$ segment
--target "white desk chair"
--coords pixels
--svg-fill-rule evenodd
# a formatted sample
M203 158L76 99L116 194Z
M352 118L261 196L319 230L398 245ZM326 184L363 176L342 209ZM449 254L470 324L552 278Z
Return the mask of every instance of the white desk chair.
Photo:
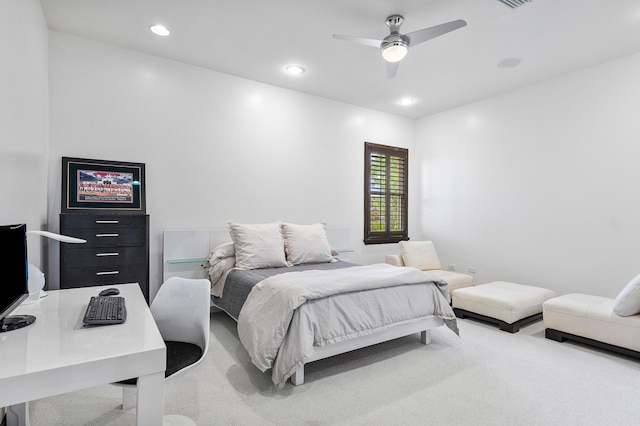
M195 366L204 359L208 349L210 325L210 282L206 279L191 279L172 277L162 284L150 307L151 312L167 348L167 364L165 374L165 379L172 378ZM113 384L123 387L123 410L134 407L137 397L136 378Z

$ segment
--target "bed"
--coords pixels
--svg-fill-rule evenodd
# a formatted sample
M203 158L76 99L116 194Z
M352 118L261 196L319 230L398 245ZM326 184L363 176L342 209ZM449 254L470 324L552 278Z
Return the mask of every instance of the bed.
M272 382L281 389L289 378L294 385L304 384L304 365L314 361L415 333L421 333L421 342L430 343L430 330L445 325L457 333L456 318L450 307L447 284L439 278L413 268L400 268L387 264L359 265L339 260L326 235L330 234L323 224L299 225L276 222L268 224L246 225L229 222L230 241L212 247L203 265L212 284L212 303L237 321L239 337L254 365L262 371L272 369Z

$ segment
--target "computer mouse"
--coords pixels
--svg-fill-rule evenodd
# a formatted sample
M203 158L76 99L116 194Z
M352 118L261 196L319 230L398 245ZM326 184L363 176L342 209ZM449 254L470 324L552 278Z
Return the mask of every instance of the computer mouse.
M117 295L120 293L119 289L115 288L109 288L104 290L99 293L100 296L108 296Z

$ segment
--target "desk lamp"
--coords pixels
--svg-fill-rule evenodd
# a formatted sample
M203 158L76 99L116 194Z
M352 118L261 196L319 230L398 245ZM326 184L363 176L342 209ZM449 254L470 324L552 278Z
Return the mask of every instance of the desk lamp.
M45 284L45 280L44 273L37 267L30 262L28 265L28 281L29 297L22 303L32 303L45 296L46 294L43 289ZM58 234L47 231L42 231L37 230L25 232L28 235L33 234L52 239L60 242L71 243L86 243L86 240L82 239Z

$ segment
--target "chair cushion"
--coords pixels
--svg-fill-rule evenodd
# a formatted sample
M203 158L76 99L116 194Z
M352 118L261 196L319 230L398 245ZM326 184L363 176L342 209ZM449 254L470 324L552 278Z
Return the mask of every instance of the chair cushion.
M385 258L385 263L400 267L405 266L402 259L401 255L397 255L393 254L394 255L386 255Z
M453 290L460 288L468 287L473 285L473 276L456 272L443 270L429 270L428 273L442 279L447 282L450 295Z
M543 317L545 328L548 328L602 342L640 352L640 315L622 317L614 313L613 308L614 300L610 298L584 294L566 294L546 301L543 305Z
M165 377L166 378L187 367L197 362L202 356L203 351L200 347L192 343L171 341L164 341L167 349L166 354L167 360L166 364ZM133 378L118 382L120 384L136 385L137 381L137 378Z
M548 289L515 283L498 281L470 287L456 289L452 294L454 308L458 308L500 320L510 324L533 315L541 313L543 302L554 297L556 292Z
M196 362L202 357L202 349L198 346L191 343L171 341L165 341L165 345L167 346L167 367L165 373L165 377L168 377Z
M613 311L620 316L631 316L640 313L640 275L638 275L630 281L617 296L613 305Z
M399 241L399 247L403 262L405 266L414 267L424 271L441 269L441 265L437 253L433 244L431 241Z

